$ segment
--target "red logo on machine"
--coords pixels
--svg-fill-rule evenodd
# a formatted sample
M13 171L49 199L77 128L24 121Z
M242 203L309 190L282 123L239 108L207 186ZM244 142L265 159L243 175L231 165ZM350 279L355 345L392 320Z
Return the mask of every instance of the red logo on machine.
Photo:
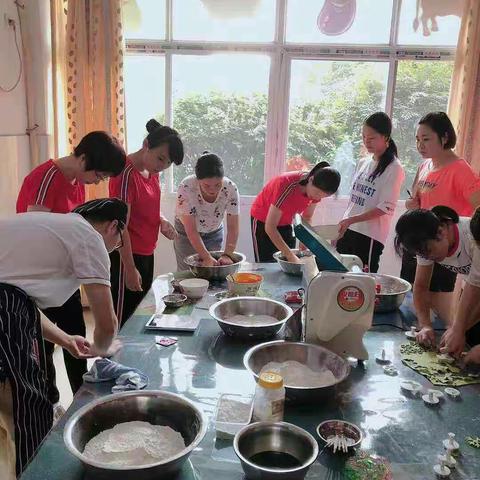
M340 307L344 310L348 312L354 312L360 309L364 305L365 301L364 294L362 290L358 288L353 286L349 286L341 289L337 296L337 302Z

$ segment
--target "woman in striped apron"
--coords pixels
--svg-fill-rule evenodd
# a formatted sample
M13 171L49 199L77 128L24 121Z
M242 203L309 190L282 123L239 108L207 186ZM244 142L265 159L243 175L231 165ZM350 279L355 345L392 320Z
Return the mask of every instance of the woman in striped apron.
M31 212L0 220L0 460L8 465L0 465L1 478L9 480L21 474L52 425L53 407L48 395L43 339L60 345L76 358L111 355L118 322L114 314L110 291L108 251L121 245L121 231L126 222L127 206L119 200L102 199L90 202L78 208L79 214L50 214ZM43 308L61 306L82 283L85 288L95 319L94 345L90 345L84 337L67 334L45 317L40 317L37 307Z

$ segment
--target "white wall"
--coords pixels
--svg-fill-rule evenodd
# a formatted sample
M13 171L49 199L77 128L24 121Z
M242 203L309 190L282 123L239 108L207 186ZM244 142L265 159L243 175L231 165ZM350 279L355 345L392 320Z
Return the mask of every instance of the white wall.
M314 219L314 224L336 224L342 217L347 205L347 198L329 198L322 201L317 208ZM239 242L237 250L245 254L249 261L253 261L253 255L250 225L250 207L254 197L246 197L241 199L240 220L240 233ZM395 255L393 247L393 233L395 222L398 217L404 210L403 200L397 208L395 216L392 222L391 232L381 259L380 272L393 275L398 275L400 271L400 259ZM165 273L176 270L176 262L172 243L160 235L159 241L155 253L155 270L156 274ZM162 202L161 206L162 212L170 221L173 221L175 201L175 196L166 194L162 196Z
M14 213L15 201L19 186L25 175L30 169L29 143L25 131L27 127L27 112L24 76L22 75L19 85L10 93L0 91L0 159L2 167L2 172L0 176L0 215ZM14 42L13 29L5 24L4 15L15 20L17 24L17 40L21 50L21 41L18 23L19 21L16 7L13 1L4 0L0 1L0 84L4 89L12 86L17 76L19 67L18 56Z

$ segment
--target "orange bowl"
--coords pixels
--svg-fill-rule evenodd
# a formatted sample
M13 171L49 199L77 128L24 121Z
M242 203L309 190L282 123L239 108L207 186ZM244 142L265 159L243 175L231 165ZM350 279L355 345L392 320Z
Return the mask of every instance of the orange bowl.
M240 272L231 275L227 277L227 281L228 289L229 293L233 295L248 296L255 296L258 292L263 281L263 277L262 275L246 272Z
M232 275L232 277L235 283L250 284L260 283L264 280L263 279L262 275L252 273L244 272L240 272Z

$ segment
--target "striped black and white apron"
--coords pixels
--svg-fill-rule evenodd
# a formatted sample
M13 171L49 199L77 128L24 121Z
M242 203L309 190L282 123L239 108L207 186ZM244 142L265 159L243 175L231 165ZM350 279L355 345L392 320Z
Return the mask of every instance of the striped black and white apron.
M51 402L47 399L47 389L40 315L34 303L22 289L6 284L0 283L0 381L8 379L11 385L13 408L16 454L16 473L20 475L51 428L53 419L53 410Z

